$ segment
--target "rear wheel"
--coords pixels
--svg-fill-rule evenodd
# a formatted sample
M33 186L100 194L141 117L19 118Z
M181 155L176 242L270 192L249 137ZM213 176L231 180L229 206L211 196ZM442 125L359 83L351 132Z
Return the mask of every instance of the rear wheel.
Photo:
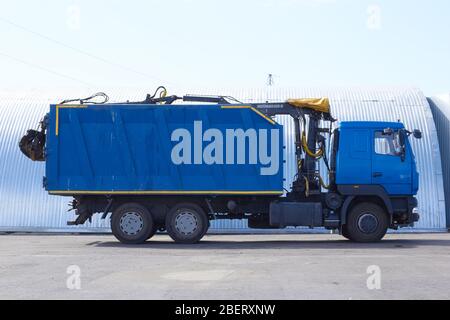
M152 236L156 230L153 219L149 211L142 205L135 203L125 203L113 211L111 222L111 227L113 235L121 242L127 244L139 244L144 242Z
M360 203L354 206L348 215L347 219L347 223L342 229L342 235L351 240L357 242L376 242L381 240L385 235L389 225L389 221L387 213L379 205L368 202Z
M190 203L182 203L173 207L166 216L166 229L171 238L178 243L196 243L205 235L208 229L209 223L206 213L198 205Z
M151 238L155 235L158 230L157 226L155 224L151 232L148 236L146 240L150 239Z

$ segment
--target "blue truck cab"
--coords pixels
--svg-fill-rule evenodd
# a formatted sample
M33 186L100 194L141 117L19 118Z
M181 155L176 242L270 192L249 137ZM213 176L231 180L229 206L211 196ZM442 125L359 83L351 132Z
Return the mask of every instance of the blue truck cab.
M44 185L49 194L74 197L71 203L77 218L68 225L85 224L95 213L101 213L103 218L110 217L112 232L121 242L134 244L146 241L158 231L166 231L178 243L194 243L203 238L212 219L247 219L249 228L262 229L278 229L288 227L319 227L338 230L347 239L360 242L371 242L381 240L389 228L412 226L419 218L416 208L419 176L409 137L421 138L420 131L409 132L401 122L343 122L339 125L322 127L322 122L337 123L331 115L328 99L300 99L279 103L230 104L223 97L163 96L157 99L154 94L142 102L91 104L82 99L79 104L65 103L53 105L41 125L41 131L29 130L19 143L22 153L33 160L46 162ZM298 165L294 178L286 176L284 151L290 143ZM275 121L275 115L290 115L294 121L294 132L286 135L284 127ZM215 102L208 104L170 105L179 98L186 101ZM285 180L294 180L290 189L284 190L283 185ZM326 166L327 178L320 176Z
M388 122L342 122L339 129L339 147L336 158L336 184L341 187L348 186L355 188L360 188L366 186L381 188L390 196L412 196L417 194L419 176L409 139L401 139L405 129L403 124Z

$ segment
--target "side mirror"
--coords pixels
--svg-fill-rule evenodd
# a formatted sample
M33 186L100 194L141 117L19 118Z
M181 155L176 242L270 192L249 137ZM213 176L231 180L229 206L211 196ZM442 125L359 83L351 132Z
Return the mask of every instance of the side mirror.
M422 132L420 130L416 129L413 131L413 134L414 138L418 139L422 139Z

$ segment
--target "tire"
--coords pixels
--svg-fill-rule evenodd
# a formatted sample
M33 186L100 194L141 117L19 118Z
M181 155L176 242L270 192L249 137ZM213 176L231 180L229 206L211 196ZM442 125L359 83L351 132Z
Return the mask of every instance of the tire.
M111 227L113 235L121 242L125 244L139 244L143 243L153 235L156 230L152 216L148 210L143 206L137 203L125 203L113 211L111 222Z
M347 218L347 223L343 229L346 235L342 234L352 241L364 243L380 241L385 235L389 225L389 221L387 213L379 206L373 203L367 202L356 204L353 208L352 208Z
M196 243L205 235L208 229L209 223L206 213L198 205L190 203L182 203L173 207L166 216L166 230L171 238L177 243L191 244Z
M201 237L202 238L205 236L208 231L210 226L210 222L209 219L207 219L208 223L207 221L207 226L204 231L204 232Z
M157 233L158 229L156 225L155 224L151 232L147 238L146 240L149 240L151 238Z
M342 224L341 229L340 231L342 236L349 240L351 240L351 239L348 232L347 227L347 225L343 225Z

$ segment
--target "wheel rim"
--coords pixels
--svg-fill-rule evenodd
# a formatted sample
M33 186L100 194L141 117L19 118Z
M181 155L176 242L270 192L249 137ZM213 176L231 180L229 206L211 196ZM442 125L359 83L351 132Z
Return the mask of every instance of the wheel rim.
M181 209L175 219L175 229L181 234L186 235L190 235L194 233L198 228L199 226L199 222L196 215L194 211L183 209L182 211Z
M378 226L379 222L377 218L374 214L367 212L369 213L364 213L359 217L358 222L358 228L359 228L361 232L368 234L375 232Z
M119 223L121 231L125 234L130 236L138 234L143 229L144 223L142 216L139 213L135 212L128 212L124 214L123 214L121 218L120 219L120 223Z

